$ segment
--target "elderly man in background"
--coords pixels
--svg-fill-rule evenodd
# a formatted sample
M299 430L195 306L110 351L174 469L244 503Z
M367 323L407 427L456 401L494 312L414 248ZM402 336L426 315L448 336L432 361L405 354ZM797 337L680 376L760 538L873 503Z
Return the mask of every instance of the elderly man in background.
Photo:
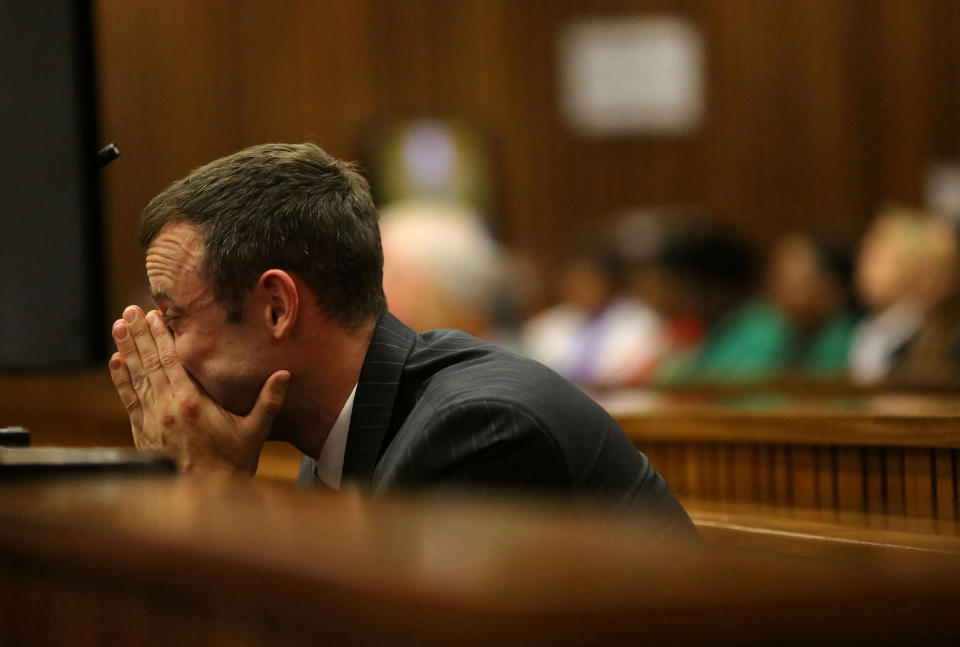
M481 338L490 338L495 327L496 300L503 286L502 266L503 253L476 213L456 203L424 200L396 203L382 209L380 226L384 258L384 291L389 299L391 312L417 332L435 328L457 329Z

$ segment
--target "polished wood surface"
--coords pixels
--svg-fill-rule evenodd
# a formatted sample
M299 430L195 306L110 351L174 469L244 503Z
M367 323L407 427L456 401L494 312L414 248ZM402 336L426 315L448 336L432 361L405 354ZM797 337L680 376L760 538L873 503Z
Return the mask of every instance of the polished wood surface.
M729 440L734 433L745 441L796 444L823 442L854 445L886 445L955 448L960 446L960 400L958 396L911 394L784 395L776 392L730 396L713 393L682 394L644 391L597 397L636 442L679 440ZM0 425L21 425L31 429L34 445L131 445L129 425L105 368L69 373L0 376Z
M597 398L636 443L685 440L716 441L740 440L752 443L809 444L960 448L960 395L942 395L884 393L878 394L826 394L804 395L763 392L730 396L714 393L682 394L639 391L601 396Z
M30 430L32 445L37 446L133 446L129 422L104 363L102 368L53 374L0 375L0 426L22 426Z
M956 559L883 552L850 562L777 556L716 546L665 542L648 533L642 519L579 507L441 497L373 501L255 482L210 481L176 478L37 480L3 486L0 507L0 632L6 644L207 644L211 645L326 644L634 644L637 640L691 644L767 644L785 641L845 644L879 639L922 644L960 636L960 580Z
M956 521L960 519L958 504L958 452L960 444L960 398L942 395L890 394L831 396L785 396L781 394L757 394L732 398L698 395L694 397L636 392L606 399L605 405L683 501L687 499L767 504L785 507L854 511Z
M786 394L774 391L730 394L721 390L693 392L633 392L597 396L682 498L775 502L793 506L835 507L957 519L957 453L960 446L960 397L941 394L904 393ZM20 425L30 429L34 446L132 446L129 424L105 369L53 375L0 376L0 426ZM261 456L260 476L286 480L294 478L302 454L284 443L267 443Z
M684 505L704 539L711 543L778 553L838 560L874 558L879 554L928 554L932 556L952 556L960 560L960 523L953 521L906 517L828 509L797 508L738 502L699 501L688 498Z

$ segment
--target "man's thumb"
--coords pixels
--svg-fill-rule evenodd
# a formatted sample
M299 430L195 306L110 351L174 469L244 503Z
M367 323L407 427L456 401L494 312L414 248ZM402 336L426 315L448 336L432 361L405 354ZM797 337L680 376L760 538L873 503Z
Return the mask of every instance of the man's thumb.
M270 428L283 406L289 382L291 378L290 371L281 370L274 373L267 379L262 388L255 404L248 417L251 423L258 428Z

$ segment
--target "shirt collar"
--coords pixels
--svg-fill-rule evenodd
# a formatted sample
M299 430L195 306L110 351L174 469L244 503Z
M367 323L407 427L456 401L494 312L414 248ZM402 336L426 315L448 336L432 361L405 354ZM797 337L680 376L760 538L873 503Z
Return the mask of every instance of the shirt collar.
M319 480L332 489L339 490L341 484L346 444L357 386L355 385L326 439L320 454L315 460L314 473Z

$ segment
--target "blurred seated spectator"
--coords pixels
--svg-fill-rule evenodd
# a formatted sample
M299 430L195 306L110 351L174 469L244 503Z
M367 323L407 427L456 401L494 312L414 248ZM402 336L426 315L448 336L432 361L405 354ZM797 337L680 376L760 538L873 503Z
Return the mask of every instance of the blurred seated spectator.
M523 354L522 328L525 322L545 308L544 279L542 270L538 264L534 255L524 250L513 248L504 248L502 255L502 281L494 302L493 313L493 322L485 339L518 353Z
M777 376L830 377L843 373L846 369L851 338L857 319L851 303L849 286L852 262L842 247L809 234L796 232L786 235L773 246L769 255L762 294L739 307L713 325L702 347L686 368L685 379L701 381L770 379Z
M702 340L705 325L702 319L708 302L704 294L690 295L706 282L714 283L708 291L716 295L725 291L713 282L715 267L710 267L699 273L692 265L705 263L702 253L703 232L691 224L691 220L700 218L699 214L683 207L660 207L629 211L620 217L614 227L612 237L625 264L624 293L653 308L663 318L664 328L661 343L664 356L684 355L698 347ZM693 254L683 253L690 246L697 248Z
M850 372L853 379L861 383L875 382L896 373L915 378L953 376L957 374L960 346L960 298L957 285L960 272L960 251L954 226L925 212L890 206L876 218L862 241L857 271L857 284L861 298L870 312L856 332L851 351Z
M738 367L738 349L733 347L725 334L718 334L719 327L724 327L729 316L753 294L757 279L754 247L729 230L719 226L693 222L677 228L667 236L654 264L643 272L639 287L646 299L666 320L666 352L657 371L656 378L660 382L696 381L712 379Z
M594 388L612 388L640 383L647 379L662 351L662 327L660 319L652 309L640 301L622 295L623 261L609 246L599 245L579 254L569 261L561 274L560 287L561 303L538 314L525 324L522 331L522 347L525 354L545 364L579 385Z
M387 206L381 210L381 235L384 254L384 270L383 283L390 311L418 332L436 328L460 329L475 336L488 339L494 335L495 311L503 283L502 252L479 217L473 211L453 203L437 201L407 201Z

